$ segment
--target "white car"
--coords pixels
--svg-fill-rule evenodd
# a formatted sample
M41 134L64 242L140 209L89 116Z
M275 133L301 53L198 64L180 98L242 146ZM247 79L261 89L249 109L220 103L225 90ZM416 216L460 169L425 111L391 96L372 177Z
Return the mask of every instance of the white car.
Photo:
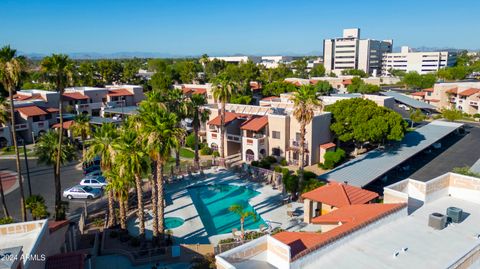
M102 191L99 189L95 189L89 186L84 186L78 185L65 190L64 189L63 196L70 200L75 198L75 199L79 198L80 199L94 199L99 197L102 195Z
M88 186L94 188L99 188L103 189L107 184L107 183L104 177L100 176L96 177L87 177L81 180L80 185L83 186Z

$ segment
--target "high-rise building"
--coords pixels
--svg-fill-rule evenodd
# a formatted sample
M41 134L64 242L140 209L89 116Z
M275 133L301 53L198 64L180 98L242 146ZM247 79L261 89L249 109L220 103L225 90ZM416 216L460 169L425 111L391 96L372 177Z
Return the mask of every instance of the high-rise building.
M452 66L456 63L456 53L447 51L427 52L418 52L412 51L408 46L402 46L401 52L391 53L385 53L383 57L383 63L382 74L389 75L391 70L399 70L407 72L414 71L420 74L424 74L437 71L441 68Z
M360 39L360 28L353 28L351 29L344 29L343 33L343 37L339 38L329 39L324 39L324 65L327 73L332 72L338 75L344 70L349 69L356 69L365 71L366 73L375 75L380 73L382 69L382 65L383 53L392 52L393 40L383 40L383 41L368 39Z

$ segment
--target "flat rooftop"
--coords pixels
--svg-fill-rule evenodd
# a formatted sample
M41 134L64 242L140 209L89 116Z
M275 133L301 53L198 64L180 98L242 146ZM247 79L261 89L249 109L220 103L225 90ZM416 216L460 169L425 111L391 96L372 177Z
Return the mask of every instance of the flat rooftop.
M131 115L138 114L138 106L127 106L123 107L107 108L103 109L105 113L118 114Z
M393 91L389 91L387 92L381 92L381 94L386 96L393 97L396 101L404 104L410 107L412 107L418 109L425 109L434 110L437 108L434 106L426 103L412 98L405 95L401 93Z
M402 141L385 150L373 150L341 165L335 169L319 176L320 179L329 180L334 180L340 182L348 182L348 184L359 187L363 187L367 185L418 153L422 151L462 126L464 124L442 121L433 121L433 122L419 128L414 131L407 133Z
M380 226L330 250L304 268L310 269L323 268L431 268L446 268L455 262L472 249L480 245L480 240L476 237L480 232L480 214L478 209L480 204L447 196L438 199L425 204L410 215ZM445 214L446 209L452 206L462 208L468 215L461 223L450 225L442 230L435 230L427 225L429 214L436 212ZM399 252L398 256L394 257L394 252ZM409 248L405 253L402 248Z

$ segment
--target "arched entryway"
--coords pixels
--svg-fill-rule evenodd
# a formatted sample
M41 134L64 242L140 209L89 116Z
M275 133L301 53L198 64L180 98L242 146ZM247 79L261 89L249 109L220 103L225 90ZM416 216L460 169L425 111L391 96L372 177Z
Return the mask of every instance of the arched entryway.
M254 152L250 149L247 149L245 152L245 159L247 162L251 162L251 161L255 160L255 156Z

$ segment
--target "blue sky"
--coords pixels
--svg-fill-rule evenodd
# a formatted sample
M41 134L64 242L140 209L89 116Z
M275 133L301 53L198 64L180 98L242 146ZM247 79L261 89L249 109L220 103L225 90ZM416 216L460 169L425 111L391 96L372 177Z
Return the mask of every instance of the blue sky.
M321 52L323 39L340 36L343 28L361 27L363 37L378 39L394 39L394 46L408 45L413 47L426 46L431 47L480 48L480 23L478 19L480 1L414 0L393 1L385 0L380 1L358 0L354 1L262 0L253 1L213 0L175 0L168 1L136 0L0 0L0 45L9 44L21 51L30 53L75 52L97 52L101 53L124 52L157 52L181 55L199 55L206 52L211 55L240 53L253 54L300 53Z

